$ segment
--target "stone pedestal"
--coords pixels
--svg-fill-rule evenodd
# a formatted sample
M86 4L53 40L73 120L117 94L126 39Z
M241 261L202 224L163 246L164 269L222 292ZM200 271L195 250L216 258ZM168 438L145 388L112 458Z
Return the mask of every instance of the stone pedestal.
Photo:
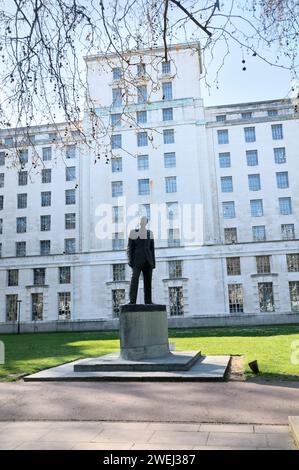
M120 354L122 359L133 361L155 358L170 355L168 340L168 327L166 305L160 305L128 304L121 307L119 320L120 342Z

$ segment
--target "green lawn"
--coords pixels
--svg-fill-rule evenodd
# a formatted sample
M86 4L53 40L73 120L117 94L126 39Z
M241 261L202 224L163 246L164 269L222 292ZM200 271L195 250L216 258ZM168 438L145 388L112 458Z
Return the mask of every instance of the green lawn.
M287 326L264 326L248 327L214 328L180 329L169 331L169 340L176 343L176 350L189 349L196 349L201 350L203 354L221 354L244 355L245 359L247 379L251 376L247 363L252 360L257 359L264 379L299 380L299 365L292 364L291 360L292 348L292 341L299 340L299 326ZM4 366L0 365L0 380L13 380L21 374L28 374L80 358L102 355L119 349L118 332L77 332L75 333L42 333L15 335L0 335L0 340L5 343L6 355L6 362Z

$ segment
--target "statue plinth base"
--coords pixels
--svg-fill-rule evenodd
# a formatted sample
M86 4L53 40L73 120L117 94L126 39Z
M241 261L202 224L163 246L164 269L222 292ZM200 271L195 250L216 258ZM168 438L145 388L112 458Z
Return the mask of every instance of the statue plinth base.
M168 330L167 314L165 305L153 304L128 304L121 307L119 319L120 343L120 355L122 359L134 361L139 360L155 358L169 355Z

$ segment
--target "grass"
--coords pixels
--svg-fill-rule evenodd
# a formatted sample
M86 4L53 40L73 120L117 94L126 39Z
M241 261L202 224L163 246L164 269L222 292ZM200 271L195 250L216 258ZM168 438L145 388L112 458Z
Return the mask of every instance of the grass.
M218 354L244 355L246 367L245 371L248 380L252 375L247 364L252 360L257 359L262 373L261 378L268 380L299 380L299 364L292 364L291 360L292 348L292 342L299 339L299 326L288 325L284 326L276 325L270 326L214 328L178 329L169 331L169 341L175 342L177 350L189 349L194 350L201 350L203 354ZM81 358L98 356L119 350L119 342L118 331L110 332L43 333L15 335L0 335L0 340L5 343L6 361L5 365L0 365L0 380L5 381L16 380L20 375L33 373L37 371ZM296 357L299 358L299 350Z

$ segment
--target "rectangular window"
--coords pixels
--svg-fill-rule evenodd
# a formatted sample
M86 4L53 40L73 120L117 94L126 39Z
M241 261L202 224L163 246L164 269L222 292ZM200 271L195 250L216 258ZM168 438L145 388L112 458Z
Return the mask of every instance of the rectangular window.
M181 278L183 274L182 273L182 263L184 263L180 260L173 260L168 262L169 273L169 277L170 279Z
M27 185L28 178L28 174L27 171L19 171L18 176L18 185L21 186Z
M250 201L251 215L253 217L261 217L264 215L263 208L263 201L260 199L255 199L257 200L252 200Z
M3 220L1 217L0 222L0 234L3 234Z
M228 130L226 129L224 130L217 130L217 134L218 142L219 145L224 144L228 144L229 142L229 137Z
M51 183L51 169L42 169L42 183Z
M8 270L8 280L7 284L9 287L13 287L18 286L19 280L19 270L17 269L12 269Z
M235 218L236 216L235 209L235 205L234 201L228 201L226 202L222 202L223 217L226 219Z
M75 189L67 189L69 190L65 190L65 204L68 205L75 204L76 202L76 194Z
M260 274L266 274L271 273L271 267L270 256L268 255L264 255L260 256L256 256L256 261L257 273Z
M149 195L150 193L150 180L148 179L139 179L138 182L138 194L141 195Z
M26 193L22 193L17 195L17 207L18 209L22 209L27 208L27 195Z
M0 195L0 210L3 210L4 206L4 196L2 195Z
M47 231L51 230L51 215L43 215L41 216L40 217L40 230L43 231Z
M168 153L164 153L164 167L167 168L172 168L176 166L176 156L175 152L166 152Z
M118 318L120 313L120 309L121 305L125 304L125 289L112 289L112 314L114 318Z
M16 255L17 257L21 257L26 256L26 242L24 241L19 241L21 242L16 242Z
M50 240L41 240L40 243L40 254L41 256L45 256L50 254L51 244Z
M5 146L8 146L9 147L13 145L14 143L14 141L12 137L8 137L4 139Z
M121 134L116 134L111 136L111 148L113 149L117 149L122 148L122 138Z
M137 158L137 162L138 170L147 170L149 167L149 159L148 155L138 155Z
M231 167L231 159L229 151L224 153L219 153L219 164L220 168L227 168Z
M291 198L289 197L281 197L283 198L279 198L279 204L280 214L283 215L288 215L292 214L292 207Z
M143 124L147 123L147 111L137 111L137 123L139 124Z
M41 293L33 293L31 294L32 304L32 321L36 321L43 320L43 294Z
M231 228L226 228L224 229L224 233L225 243L229 244L236 243L238 242L237 235L237 228L233 227L229 227Z
M18 298L18 294L10 294L6 295L6 321L9 322L16 322L18 318L18 302L17 304Z
M270 111L269 109L267 113L269 117L272 116L277 116L278 114L278 110L272 109Z
M254 174L252 175L248 175L248 186L250 191L257 191L261 190L261 186L260 175L258 174Z
M116 88L112 89L112 104L114 107L118 107L122 105L122 89L120 88Z
M178 202L167 202L166 204L167 212L167 216L168 220L173 220L177 219L178 215Z
M289 188L289 180L288 173L287 171L285 172L277 172L276 174L277 186L280 190L281 189Z
M36 286L45 285L45 268L34 268L33 271L33 284Z
M172 84L171 82L166 82L162 83L162 99L165 100L171 100L173 99Z
M273 288L273 283L271 282L264 282L262 283L258 283L259 299L260 311L263 312L271 312L275 311L274 299Z
M290 281L289 284L289 288L291 307L291 311L294 312L299 312L299 281Z
M169 74L171 71L171 65L170 61L163 61L162 64L162 74Z
M169 300L170 316L180 316L184 315L184 305L183 292L183 288L180 286L176 287L169 287Z
M242 113L241 114L241 118L245 120L253 118L252 117L252 112L244 112Z
M271 125L272 135L272 139L275 140L279 140L283 139L283 129L282 124L273 124L275 125Z
M46 192L41 192L41 206L44 207L51 206L51 192L49 191L44 191Z
M228 257L230 258L226 258L227 270L227 274L228 276L235 275L241 275L241 268L240 261L240 257Z
M59 292L58 295L58 320L70 320L71 318L71 293L69 292Z
M3 188L4 186L4 173L0 173L0 188Z
M44 161L48 161L52 160L52 148L50 147L43 147L42 150L42 160Z
M121 115L122 117L121 113L114 113L116 114L111 114L111 126L117 127L121 125Z
M165 189L166 193L172 193L177 192L177 180L176 176L165 177Z
M170 228L172 229L168 229L168 247L176 247L180 246L180 233L178 228Z
M113 267L113 281L117 282L118 281L125 281L125 275L126 265L123 263L119 264L114 264Z
M75 253L76 249L76 239L74 238L68 238L64 240L65 250L64 250L66 254L71 254Z
M123 206L113 206L112 209L112 222L115 224L121 223L123 221L124 213Z
M216 115L216 122L225 122L227 118L228 117L224 114L220 114L222 115Z
M137 96L138 102L139 104L148 102L147 101L147 89L146 85L139 85L141 86L137 86Z
M19 233L25 233L27 230L27 221L26 217L17 217L16 220L16 232Z
M137 145L138 147L147 146L148 144L148 136L147 132L141 132L137 133Z
M229 284L228 287L229 305L229 309L230 313L242 313L244 310L243 289L243 288L242 284Z
M164 129L163 132L163 140L164 144L170 144L174 143L174 130L172 129Z
M286 254L287 262L288 272L299 272L299 254Z
M276 164L281 164L286 163L286 154L285 147L281 147L279 148L275 148L273 149L274 153L274 159Z
M114 80L120 80L122 77L122 69L119 67L114 67L112 70L113 81Z
M18 150L18 154L19 160L22 165L26 164L28 161L28 149L20 149L22 150Z
M224 192L233 192L233 180L231 176L224 176L226 177L221 177L221 191Z
M248 128L244 128L245 142L254 142L256 141L255 128L256 127L246 127Z
M76 214L74 213L66 213L65 216L65 228L66 230L71 229L75 229L76 227Z
M111 183L112 191L112 197L119 197L123 195L123 182L121 181L116 181Z
M6 165L5 164L5 152L0 152L0 166Z
M281 225L281 229L282 239L284 240L288 240L295 239L295 228L294 224L283 224Z
M141 63L137 64L137 76L139 77L143 77L146 73L146 65L144 63Z
M246 154L247 166L257 166L258 164L258 154L257 150L249 150L245 152L247 153Z
M162 111L162 117L163 121L172 121L173 119L173 108L164 108Z
M111 160L111 168L113 173L120 172L122 172L122 157L113 157Z
M66 158L68 159L72 159L76 158L76 145L67 145L66 148Z
M64 267L59 267L59 283L62 284L67 284L71 283L71 270L70 266L62 266Z
M67 167L65 168L66 172L66 181L74 181L76 178L76 167L72 166L74 167Z
M140 204L139 207L139 213L140 217L146 217L149 222L151 218L151 211L150 204Z
M124 248L124 234L120 232L116 232L113 234L112 245L112 249L115 250L123 250Z
M253 241L257 241L255 242L262 241L266 241L266 229L264 225L260 225L262 226L253 226L252 229L253 237Z

